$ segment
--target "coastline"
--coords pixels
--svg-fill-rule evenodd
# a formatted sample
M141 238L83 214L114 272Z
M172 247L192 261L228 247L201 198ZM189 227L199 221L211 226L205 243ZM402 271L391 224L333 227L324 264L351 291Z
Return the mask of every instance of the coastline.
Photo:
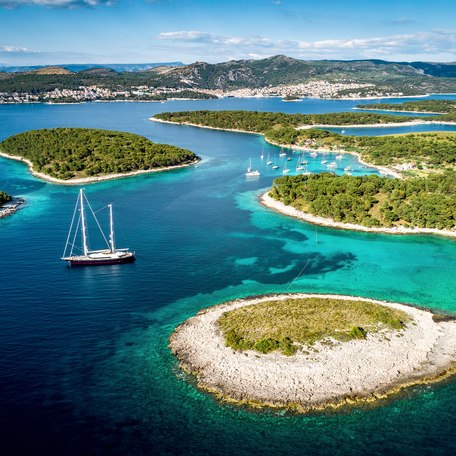
M398 122L387 123L369 124L364 124L342 125L327 125L323 124L319 125L305 125L296 127L297 130L302 130L314 128L380 128L408 126L425 125L443 125L456 126L456 122L448 121L430 121L414 120L416 121Z
M431 228L417 228L395 227L388 228L386 227L365 227L360 225L338 222L331 219L321 217L309 214L275 200L269 196L269 190L258 198L261 204L282 214L296 218L312 224L337 229L351 230L375 233L379 233L399 235L422 234L435 235L456 238L456 231L448 230L442 230Z
M406 305L349 296L305 294L286 294L244 298L204 309L177 327L171 336L169 347L180 362L180 368L196 376L200 388L214 394L221 400L257 407L285 408L300 412L333 408L361 402L372 402L398 392L412 385L432 383L444 379L456 371L456 321L452 318L435 321L431 312ZM290 357L277 352L261 355L253 351L237 352L226 346L223 335L215 323L225 311L265 301L308 297L317 297L348 300L361 300L399 309L409 314L412 320L402 331L391 330L368 334L366 339L328 344L318 342L306 352L301 351Z
M24 157L10 155L4 152L0 151L0 157L1 157L26 163L32 175L48 182L63 185L73 185L88 184L110 180L129 177L155 172L167 171L186 167L194 165L198 163L201 159L197 159L190 163L179 165L146 170L139 170L126 173L118 173L106 175L72 179L66 180L59 179L34 170L32 162Z
M318 153L333 153L348 154L356 156L358 160L361 164L380 171L380 173L397 178L402 179L402 175L388 167L384 166L375 165L365 161L361 158L361 154L353 151L339 150L336 151L325 148L315 148L290 144L280 144L272 141L265 137L263 133L253 132L236 129L227 129L215 127L198 125L199 124L172 122L174 121L168 121L152 117L148 119L155 122L177 125L181 125L214 130L257 135L261 135L267 143L280 147L283 147L294 150L307 151L314 151ZM328 125L325 127L332 127ZM308 128L314 128L312 126Z

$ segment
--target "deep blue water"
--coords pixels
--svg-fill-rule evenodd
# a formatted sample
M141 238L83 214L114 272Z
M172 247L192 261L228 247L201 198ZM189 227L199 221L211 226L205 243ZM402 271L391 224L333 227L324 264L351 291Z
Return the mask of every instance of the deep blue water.
M295 112L325 112L350 110L358 102L308 100L288 104L275 99L226 100L158 103L102 103L51 106L47 105L0 106L0 139L21 131L46 127L73 126L115 129L142 134L153 140L189 148L204 158L197 167L95 184L86 186L86 193L95 209L114 202L118 242L137 251L137 262L131 265L70 269L59 258L62 253L78 188L49 184L31 177L24 165L0 158L0 188L25 198L28 205L12 217L0 219L0 443L2 454L60 455L163 454L224 455L381 454L440 455L456 453L456 382L452 380L438 385L415 388L401 396L374 407L360 407L342 412L298 416L269 412L259 413L226 405L197 390L193 382L180 372L166 345L174 327L202 308L234 298L261 293L300 291L344 293L410 303L456 313L456 242L447 239L427 236L399 237L348 232L319 228L273 213L257 204L257 196L279 173L266 168L259 158L262 149L276 159L278 151L257 136L154 123L147 119L159 111L197 109L247 109ZM343 157L337 171L350 164L358 174L375 171L360 167L352 157ZM259 179L245 179L249 156L262 173ZM320 157L308 157L310 171L324 169ZM292 170L299 155L290 153Z

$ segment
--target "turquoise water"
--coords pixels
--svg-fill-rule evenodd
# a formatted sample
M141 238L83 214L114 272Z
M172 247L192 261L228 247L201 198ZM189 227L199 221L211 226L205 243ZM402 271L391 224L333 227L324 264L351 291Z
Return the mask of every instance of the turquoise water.
M180 372L166 344L175 326L202 308L234 298L262 293L297 291L341 293L405 302L438 310L456 312L456 242L444 238L424 236L397 237L317 228L269 211L258 204L257 197L281 171L268 170L259 157L261 150L276 158L279 151L257 136L154 123L146 120L158 111L183 109L247 109L304 112L349 110L356 102L311 100L289 104L276 100L228 100L160 103L100 103L76 105L0 106L0 139L20 131L42 127L77 126L117 129L142 134L152 139L189 148L204 158L196 167L85 186L87 195L95 209L113 201L119 242L137 251L137 262L131 265L70 269L60 260L78 189L49 184L33 178L22 164L0 158L0 187L26 199L27 205L16 215L0 220L0 424L4 454L88 455L133 454L293 455L312 454L455 454L455 381L413 389L406 394L373 407L304 416L286 415L275 412L255 412L222 404L196 388L193 381ZM245 179L249 156L262 173L259 179ZM351 156L342 158L338 171L349 163L359 174L376 171L361 168ZM308 157L310 171L325 169L320 157ZM289 151L291 170L300 155Z

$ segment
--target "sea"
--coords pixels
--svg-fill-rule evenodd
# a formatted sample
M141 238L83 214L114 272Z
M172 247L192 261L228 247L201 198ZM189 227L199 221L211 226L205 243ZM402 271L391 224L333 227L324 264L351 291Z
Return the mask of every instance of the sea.
M277 410L255 410L224 403L198 389L194 379L181 371L167 344L175 327L204 308L236 298L269 293L304 292L344 294L412 304L439 312L456 314L456 241L444 237L424 235L400 236L343 231L314 226L279 214L260 205L257 199L287 167L294 175L298 161L308 161L309 172L327 171L326 162L337 161L337 174L350 165L354 176L378 172L362 166L353 156L318 155L287 150L290 162L278 156L280 149L266 143L261 136L158 123L148 120L157 112L206 109L235 109L308 113L340 112L353 109L359 101L305 99L295 103L273 98L228 98L219 100L173 101L162 103L113 103L0 105L0 140L26 130L57 127L84 127L126 131L142 135L152 140L190 149L203 158L196 166L85 185L85 192L103 227L107 222L106 204L113 203L117 245L135 250L138 261L132 264L81 268L71 268L61 259L79 188L48 183L32 176L24 164L0 158L0 188L27 201L17 214L0 219L0 449L2 455L90 456L127 455L456 455L456 382L454 378L433 385L412 387L397 396L371 404L303 415ZM349 129L343 134L390 134L398 130L394 128ZM245 177L249 161L262 174L257 178ZM281 167L275 171L265 163L268 156ZM416 131L416 127L401 127L400 132Z

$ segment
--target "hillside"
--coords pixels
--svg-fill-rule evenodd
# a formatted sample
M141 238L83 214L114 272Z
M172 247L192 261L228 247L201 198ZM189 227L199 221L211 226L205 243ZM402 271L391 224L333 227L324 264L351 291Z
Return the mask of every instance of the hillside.
M196 62L189 65L175 66L162 65L142 71L120 71L126 68L113 69L102 66L95 68L84 68L76 72L56 66L21 73L0 72L0 93L6 94L0 102L20 102L21 100L7 98L12 94L24 94L33 95L32 99L25 97L26 101L43 101L39 96L55 90L77 90L81 87L91 86L111 90L108 99L122 99L130 96L135 87L145 87L152 92L165 88L172 90L192 89L225 92L241 89L258 89L269 90L265 95L273 95L276 87L296 86L302 84L333 84L335 88L321 95L329 97L354 96L387 96L391 94L414 95L430 93L456 93L456 65L418 62L406 63L387 62L378 60L334 61L306 61L278 55L260 60L236 60L214 64L203 62ZM291 95L309 96L308 90L299 90ZM77 96L74 101L81 101Z

